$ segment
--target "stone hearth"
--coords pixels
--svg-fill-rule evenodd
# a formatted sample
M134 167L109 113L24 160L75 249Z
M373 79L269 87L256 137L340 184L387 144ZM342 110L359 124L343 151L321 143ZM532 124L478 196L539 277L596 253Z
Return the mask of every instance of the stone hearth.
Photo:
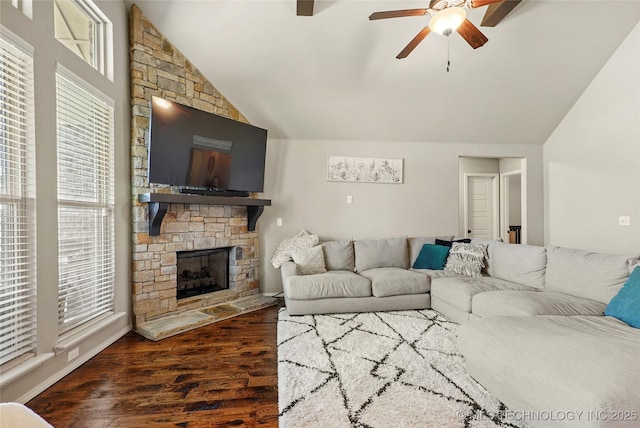
M277 300L272 297L260 295L256 295L236 300L197 310L193 310L163 317L155 320L144 323L138 325L137 332L148 339L154 340L158 340L193 329L242 314L277 304Z

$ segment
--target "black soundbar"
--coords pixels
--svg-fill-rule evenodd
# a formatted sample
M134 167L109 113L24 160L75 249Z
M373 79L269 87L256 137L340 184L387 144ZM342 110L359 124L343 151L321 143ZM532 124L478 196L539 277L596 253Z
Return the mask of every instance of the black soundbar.
M227 196L248 197L250 192L243 191L239 191L223 189L215 188L199 188L181 187L179 190L180 193L187 194L192 194L210 196Z

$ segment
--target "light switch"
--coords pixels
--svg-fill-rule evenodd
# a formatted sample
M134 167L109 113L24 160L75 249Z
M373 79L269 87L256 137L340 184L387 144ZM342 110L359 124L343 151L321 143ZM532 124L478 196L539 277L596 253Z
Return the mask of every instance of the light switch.
M353 199L352 195L347 195L347 202L348 204L352 204L353 203Z
M282 218L277 218L277 221L276 222L277 226L282 226L283 222L282 224Z
M619 225L622 226L630 226L630 217L628 216L620 216L619 219Z

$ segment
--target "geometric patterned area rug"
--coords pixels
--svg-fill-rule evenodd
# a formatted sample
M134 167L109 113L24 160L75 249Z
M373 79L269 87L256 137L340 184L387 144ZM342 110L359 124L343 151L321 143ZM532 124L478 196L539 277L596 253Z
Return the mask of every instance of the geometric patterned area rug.
M283 307L279 313L277 332L278 358L279 424L281 428L312 427L503 427L522 426L509 418L504 405L493 397L465 372L462 358L455 346L457 325L433 310L360 313L305 316L290 316Z

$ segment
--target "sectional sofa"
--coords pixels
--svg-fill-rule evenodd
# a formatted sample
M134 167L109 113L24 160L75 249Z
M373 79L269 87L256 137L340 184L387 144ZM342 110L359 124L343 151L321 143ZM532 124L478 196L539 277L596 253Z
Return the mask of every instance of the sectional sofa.
M410 270L407 257L407 237L389 238L390 239L329 241L321 245L326 271L310 275L300 274L301 266L293 261L284 262L281 267L285 300L288 312L292 315L421 309L430 307L430 294L431 278L424 273ZM435 238L427 238L429 242L435 243Z
M507 244L497 241L474 241L473 245L485 249L481 276L466 276L448 270L420 269L413 268L425 247L433 247L436 242L447 242L455 248L462 245L450 243L454 236L441 236L359 241L330 241L317 247L325 257L325 272L301 275L301 266L294 261L283 263L282 271L285 302L290 315L432 308L462 326L458 331L458 346L470 374L527 423L536 426L640 426L640 330L614 317L604 315L608 304L628 280L632 268L639 263L640 255L611 255L551 246L545 247Z

